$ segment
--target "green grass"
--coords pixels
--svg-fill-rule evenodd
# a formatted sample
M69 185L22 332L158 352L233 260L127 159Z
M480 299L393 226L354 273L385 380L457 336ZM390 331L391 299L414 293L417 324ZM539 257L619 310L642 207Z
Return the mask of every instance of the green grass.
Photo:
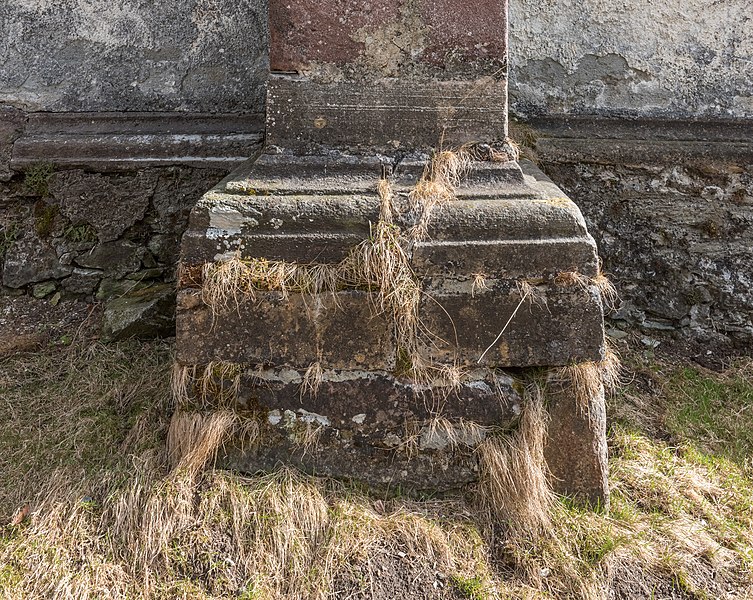
M49 182L55 171L55 167L50 163L39 163L32 166L25 172L24 181L24 186L27 192L35 196L44 197L49 193Z
M19 229L17 222L4 223L0 228L0 261L4 258L6 254L18 237Z
M58 207L41 201L34 206L34 227L39 237L44 239L50 236L54 230L55 220L58 214Z
M95 242L99 239L95 228L87 223L75 225L70 225L64 229L63 237L67 240L74 243Z
M735 375L721 375L690 366L678 368L672 371L665 387L668 411L666 422L668 431L683 442L696 446L699 454L709 456L712 461L723 457L731 459L745 469L753 469L753 368L749 364L734 371Z
M469 600L485 600L489 597L486 591L486 582L479 577L466 578L453 575L451 579L453 585L463 596Z

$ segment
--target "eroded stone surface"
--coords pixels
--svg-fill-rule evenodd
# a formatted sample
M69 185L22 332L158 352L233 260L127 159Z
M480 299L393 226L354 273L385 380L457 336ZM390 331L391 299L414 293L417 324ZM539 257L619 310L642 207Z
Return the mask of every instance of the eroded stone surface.
M243 2L221 0L210 5L196 0L165 0L154 4L128 0L79 2L66 0L59 2L3 2L0 6L0 20L3 24L3 40L0 44L0 101L37 111L162 111L167 110L229 112L255 111L263 104L264 82L267 71L267 24L266 3L254 0Z
M42 239L32 227L22 232L19 238L15 240L6 253L3 274L3 285L13 288L19 288L31 283L41 282L48 279L54 279L69 276L73 270L71 266L62 264L54 248L49 240Z
M253 411L262 417L260 439L230 448L221 462L226 466L246 472L273 469L278 462L295 465L309 472L343 478L354 478L380 488L398 486L405 491L442 490L457 488L478 479L478 465L474 450L488 435L495 435L514 426L521 412L522 401L513 379L502 372L479 370L468 374L458 388L414 384L385 373L358 371L324 371L318 392L314 393L304 388L305 372L286 369L248 370L242 378L239 408Z
M464 420L483 426L508 429L516 422L521 412L521 400L519 388L512 377L501 371L478 368L464 371L456 387L444 381L440 372L436 372L429 383L417 384L407 377L397 377L384 371L368 370L323 370L315 391L307 381L305 369L275 368L248 369L244 374L238 396L240 405L249 408L260 406L269 411L304 411L308 413L323 415L330 426L357 431L379 447L391 447L396 444L383 440L388 433L403 435L406 424L413 425L439 417L456 422Z
M153 286L132 291L109 301L105 308L102 325L102 338L109 341L115 341L131 338L148 339L160 337L171 337L174 333L174 320L175 292L174 287L168 284L159 284Z
M541 120L537 151L548 173L558 181L579 204L597 241L604 269L617 286L622 302L610 316L616 326L641 326L650 337L653 330L671 330L700 343L703 353L736 347L747 354L753 342L753 221L753 147L750 143L752 130L750 124L715 122L688 123L601 121L574 118Z
M507 4L505 0L485 0L471 4L459 0L380 0L357 4L341 0L307 0L293 3L282 0L270 0L271 70L286 72L294 71L317 78L331 78L338 73L352 78L356 73L374 76L403 77L419 73L426 76L428 67L434 67L430 74L434 77L445 77L464 66L465 77L482 63L504 70L506 58L506 22Z
M550 418L545 456L552 477L551 482L555 491L607 511L609 504L608 465L608 452L606 434L606 412L603 386L600 382L591 389L581 391L579 400L572 380L564 379L555 373L549 376L546 389L548 410Z
M53 174L49 184L50 192L60 206L60 210L75 226L88 223L95 228L101 242L110 242L118 239L126 230L145 217L158 177L154 171L146 171L130 176L106 176L99 174L88 174L81 170L74 170Z
M422 353L431 359L444 363L477 364L503 366L557 366L589 360L602 360L604 353L603 318L601 299L596 289L575 285L564 288L552 284L535 287L529 293L518 285L486 283L487 289L473 292L473 282L469 281L451 291L432 290L421 303L420 313L424 324L437 338L422 347Z
M255 299L248 299L237 306L231 301L229 307L214 315L201 299L200 291L188 289L179 292L177 328L178 339L177 360L186 365L207 363L213 360L240 363L283 365L305 368L317 362L328 368L352 368L390 370L395 366L396 350L392 337L392 328L384 314L376 314L368 293L355 291L343 291L334 296L330 294L307 295L292 292L286 299L278 292L258 292Z
M720 4L709 3L704 0L670 0L659 8L651 3L624 3L620 0L587 0L575 3L533 0L513 0L510 4L510 39L512 108L518 114L594 114L632 118L655 116L674 119L708 117L751 119L753 115L753 41L748 34L749 21L734 17L749 10L749 0L733 0ZM681 12L683 19L675 18Z

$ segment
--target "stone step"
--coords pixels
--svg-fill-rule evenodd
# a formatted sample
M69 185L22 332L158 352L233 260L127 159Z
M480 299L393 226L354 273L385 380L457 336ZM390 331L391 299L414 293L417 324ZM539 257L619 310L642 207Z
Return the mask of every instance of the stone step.
M279 463L292 464L310 473L357 479L379 488L394 486L413 491L440 491L454 489L478 479L476 447L490 435L497 435L514 427L522 411L521 386L505 373L488 369L469 371L455 388L433 384L418 385L383 372L365 371L324 371L316 392L305 389L306 373L300 369L247 369L240 379L237 408L242 412L259 415L253 439L238 439L224 449L219 461L221 466L249 473L274 469Z

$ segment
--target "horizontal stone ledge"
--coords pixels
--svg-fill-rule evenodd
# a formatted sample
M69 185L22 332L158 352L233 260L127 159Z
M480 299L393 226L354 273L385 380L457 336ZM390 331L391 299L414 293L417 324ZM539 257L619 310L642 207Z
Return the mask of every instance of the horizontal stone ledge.
M197 167L232 168L259 152L263 138L263 120L259 114L239 115L175 113L30 113L23 134L14 143L10 164L12 170L21 171L39 162L48 162L62 168L84 168L107 172L139 169L143 167L181 165Z
M712 120L627 119L580 116L553 116L533 119L529 124L535 131L537 137L536 150L540 160L544 162L567 163L593 162L603 164L646 165L664 165L695 160L707 162L732 161L753 162L753 122L737 120Z
M508 429L514 425L521 413L520 385L506 372L479 368L458 372L459 382L454 386L443 380L441 370L434 373L433 383L417 384L386 372L355 370L323 370L315 391L307 387L305 371L286 368L246 369L242 375L238 393L238 407L252 410L260 408L268 412L270 421L277 425L284 411L291 411L326 425L370 436L375 432L403 431L406 426L418 425L439 418L454 421L462 420L497 429Z
M253 474L272 471L283 465L289 465L312 475L354 480L365 483L376 490L391 490L403 493L441 492L459 489L478 480L479 471L477 454L470 448L461 448L440 452L419 452L409 456L404 451L375 447L356 440L343 440L335 430L328 428L314 435L316 439L310 444L303 443L283 429L269 427L261 432L263 443L255 444L243 441L227 444L218 455L216 466L238 472Z
M729 142L709 142L625 140L561 139L548 138L538 140L536 148L539 159L545 163L592 163L612 165L632 165L636 166L675 165L694 161L710 163L719 162L737 162L748 163L753 162L753 143Z
M264 155L261 163L243 169L228 177L199 201L192 212L182 247L184 264L193 265L211 261L239 250L244 258L329 263L342 260L350 249L368 237L380 213L376 172L367 180L362 170L375 171L378 167L378 160L353 161L348 157L330 162L320 156L304 161L300 178L294 177L300 165L295 160L286 173L276 157ZM578 207L529 162L513 169L503 162L496 170L517 172L525 183L510 185L472 184L458 189L458 198L436 208L428 227L428 242L417 244L417 268L429 268L433 255L445 254L447 262L454 264L453 255L468 265L469 273L482 272L489 276L504 266L505 257L510 256L512 272L519 272L514 257L518 247L535 249L537 244L566 252L552 258L552 266L536 272L536 260L526 272L535 278L554 271L577 271L591 277L596 264L595 246ZM413 224L406 191L394 200L397 208L396 223L406 230ZM460 247L453 253L449 244L443 247L442 242L469 243L472 252L466 257ZM330 193L330 189L338 184L349 193ZM495 171L493 167L484 164L484 171Z
M271 78L268 85L267 130L268 144L310 154L322 148L366 148L371 152L395 153L419 148L430 149L444 144L449 146L481 140L504 140L507 133L507 93L505 80L420 82L388 79L365 83L343 83L319 84L303 79L277 75Z
M594 278L598 273L598 259L594 240L588 236L577 238L526 239L514 240L482 240L434 241L417 243L414 248L411 264L419 277L440 277L472 279L477 275L486 278L503 278L515 280L523 280L554 277L563 272L574 272L588 278Z
M245 196L339 196L360 193L376 194L380 178L389 177L393 192L406 193L412 191L423 173L430 158L429 154L421 153L395 161L385 156L358 156L332 152L322 155L298 154L286 151L275 153L265 152L254 162L239 168L216 188L214 192ZM475 160L471 165L456 189L457 196L463 198L536 198L542 196L541 192L528 185L519 164L513 161L499 162Z
M376 295L354 290L309 295L291 292L286 298L281 292L257 292L254 297L241 298L237 306L233 301L215 313L203 302L200 289L184 289L179 292L176 330L179 341L177 359L183 365L204 364L214 361L281 366L304 370L316 362L324 369L368 369L391 371L398 367L398 354L390 315L378 312ZM493 368L565 365L586 360L602 360L604 356L603 309L598 291L589 284L564 286L542 285L533 290L534 295L521 302L523 294L514 281L499 282L489 289L473 290L471 282L465 282L459 291L446 281L422 296L419 312L423 332L419 337L419 353L430 364L475 366L489 347L481 365Z
M585 361L602 361L605 354L602 300L597 290L591 285L551 286L538 286L524 299L524 291L508 282L505 289L478 290L473 293L453 293L434 291L422 301L419 312L423 324L435 337L430 344L425 344L418 350L430 361L471 366L520 367L545 366L562 366Z
M607 117L583 115L552 115L544 117L536 117L527 122L543 138L626 140L706 142L734 143L739 142L750 144L753 139L753 123L749 120L723 119L677 119L614 117Z

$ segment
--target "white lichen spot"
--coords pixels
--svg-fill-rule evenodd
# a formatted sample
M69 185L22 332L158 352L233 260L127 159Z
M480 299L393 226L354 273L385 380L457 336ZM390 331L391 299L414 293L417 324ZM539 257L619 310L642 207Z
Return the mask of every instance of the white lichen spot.
M298 417L301 422L312 424L317 424L323 426L330 426L330 420L325 416L310 412L302 408L298 410Z
M269 222L272 227L276 230L280 228L283 224L283 220L276 218L272 218Z
M268 413L267 419L270 424L274 426L279 424L282 420L282 413L278 410L273 410Z
M353 422L359 425L363 424L366 418L366 414L365 413L361 413L351 418Z

